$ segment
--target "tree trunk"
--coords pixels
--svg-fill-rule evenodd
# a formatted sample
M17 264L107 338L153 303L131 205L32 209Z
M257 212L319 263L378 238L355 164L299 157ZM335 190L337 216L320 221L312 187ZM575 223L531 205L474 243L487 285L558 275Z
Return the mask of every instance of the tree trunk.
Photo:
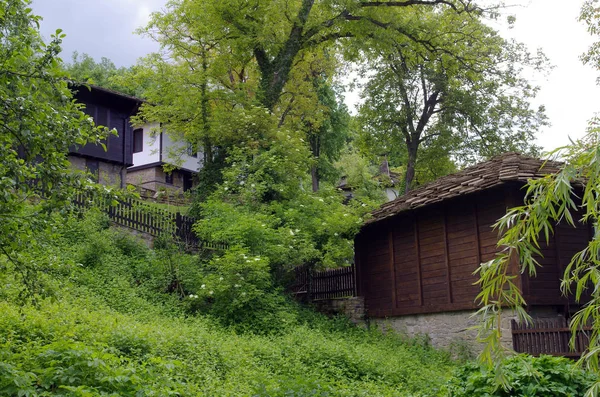
M210 123L209 125L210 111L208 93L207 75L208 65L205 53L203 56L202 67L204 75L204 80L201 85L201 112L203 132L202 142L203 148L203 165L205 166L210 165L213 161L212 142L210 138Z
M407 140L408 160L405 177L405 194L411 190L412 185L415 175L415 169L417 156L418 146L418 140L414 140L410 141Z
M312 190L313 192L317 192L319 189L319 182L318 175L317 164L313 164L311 167Z
M264 48L258 47L254 49L254 54L258 64L260 72L260 86L259 99L262 105L271 111L273 110L289 77L294 60L304 44L302 36L305 26L307 22L312 8L314 4L314 0L303 0L289 35L282 48L272 61L270 60Z

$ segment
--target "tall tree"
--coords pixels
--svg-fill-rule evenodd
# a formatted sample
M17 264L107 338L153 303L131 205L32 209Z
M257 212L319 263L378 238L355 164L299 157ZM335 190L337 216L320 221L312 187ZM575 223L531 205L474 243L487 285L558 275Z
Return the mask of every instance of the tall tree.
M318 2L311 0L259 0L252 3L242 0L212 1L184 0L173 0L168 4L166 13L154 13L147 32L156 34L160 42L182 49L189 49L196 44L204 45L207 37L217 40L223 53L227 52L231 57L240 60L253 60L258 75L256 91L256 98L260 104L270 110L274 109L289 79L291 72L300 53L344 38L371 36L375 30L384 30L389 33L401 36L421 46L434 50L439 50L434 37L422 33L419 21L415 17L422 8L432 8L438 10L451 9L454 13L477 12L483 11L469 0L447 0L367 1L345 0ZM155 28L171 26L167 29ZM199 67L200 61L194 64Z
M519 45L502 39L495 31L476 19L450 13L426 12L432 30L446 31L445 24L462 27L438 41L460 56L456 56L441 52L422 51L410 41L393 39L386 43L373 45L368 51L376 60L366 64L368 80L364 85L363 102L359 112L364 134L371 136L374 144L380 143L381 154L390 154L393 162L401 161L405 166L405 192L412 188L420 149L445 147L446 154L464 163L489 157L505 151L517 151L535 154L538 149L531 143L540 127L547 123L543 108L534 109L529 105L537 90L520 75L524 67L539 69L545 67L542 53L532 57Z
M0 254L10 261L29 292L38 291L37 264L34 251L37 242L32 237L34 229L44 227L47 216L53 209L64 207L76 188L85 182L69 170L68 153L71 147L89 142L100 142L106 131L95 129L92 120L82 112L79 105L75 104L57 55L60 51L60 44L64 35L58 30L47 45L43 42L38 30L40 18L32 14L28 0L0 0Z

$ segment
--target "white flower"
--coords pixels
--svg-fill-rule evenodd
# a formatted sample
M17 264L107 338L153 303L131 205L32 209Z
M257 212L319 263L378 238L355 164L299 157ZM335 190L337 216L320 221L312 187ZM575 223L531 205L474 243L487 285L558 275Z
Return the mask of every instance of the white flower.
M320 203L321 202L323 202L325 201L321 198L319 198Z
M224 190L227 191L228 189L228 187L225 187Z
M248 263L252 262L250 260L246 260L247 264Z
M346 213L343 215L345 217L349 215L350 214Z
M190 293L189 298L193 298L193 296L195 295L191 294Z
M252 182L251 187L254 188L255 186L254 182L253 184Z
M234 287L234 288L238 288L241 286L239 284L235 284Z
M209 294L212 295L213 295L213 291L209 291Z
M334 233L335 236L339 236L338 235L337 231L336 233Z
M292 249L293 249L293 246L290 245L289 248Z
M366 207L366 204L364 203L360 206L365 207Z
M322 226L325 226L327 223L326 222L322 222Z
M201 287L203 290L205 288L205 284L202 284Z
M260 261L260 258L256 258L253 260L257 261Z
M242 292L241 296L242 294L242 296L246 296L246 292Z
M241 180L240 185L244 185L245 183L246 182L242 181Z
M296 233L300 232L300 229L295 229L295 231Z
M221 277L220 276L219 281L223 281L223 277Z
M267 225L263 224L260 226L264 227Z
M289 232L291 236L294 236L295 235L293 231L290 229Z

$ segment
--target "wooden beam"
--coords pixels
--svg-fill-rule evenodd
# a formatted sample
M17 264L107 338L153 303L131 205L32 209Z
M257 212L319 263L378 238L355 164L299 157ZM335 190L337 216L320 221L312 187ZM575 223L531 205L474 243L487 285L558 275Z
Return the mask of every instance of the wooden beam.
M481 264L482 260L481 255L480 234L479 223L478 211L477 200L474 200L472 205L474 221L474 231L476 240L475 242L475 246L478 265Z
M415 212L414 219L414 235L415 239L414 242L416 253L417 278L417 282L419 303L420 306L423 306L422 280L421 269L421 263L419 241L419 236L418 217Z
M447 207L448 206L444 205L443 214L443 222L444 244L444 256L447 278L447 291L448 303L452 303L453 301L452 287L451 276L451 269L449 255L449 250L447 220Z
M396 278L395 259L394 246L394 240L393 225L389 224L388 240L390 267L390 274L392 279L392 283L391 287L392 289L392 293L393 307L396 308L398 307L397 293L396 288L397 281Z

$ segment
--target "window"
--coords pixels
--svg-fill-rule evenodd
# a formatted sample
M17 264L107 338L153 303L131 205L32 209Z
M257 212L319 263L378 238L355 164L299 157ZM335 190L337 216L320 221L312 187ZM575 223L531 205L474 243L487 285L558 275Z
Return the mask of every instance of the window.
M171 185L173 184L173 175L172 173L168 173L166 174L165 175L165 183Z
M143 151L143 129L139 128L140 129L135 129L133 132L133 153L138 153Z

